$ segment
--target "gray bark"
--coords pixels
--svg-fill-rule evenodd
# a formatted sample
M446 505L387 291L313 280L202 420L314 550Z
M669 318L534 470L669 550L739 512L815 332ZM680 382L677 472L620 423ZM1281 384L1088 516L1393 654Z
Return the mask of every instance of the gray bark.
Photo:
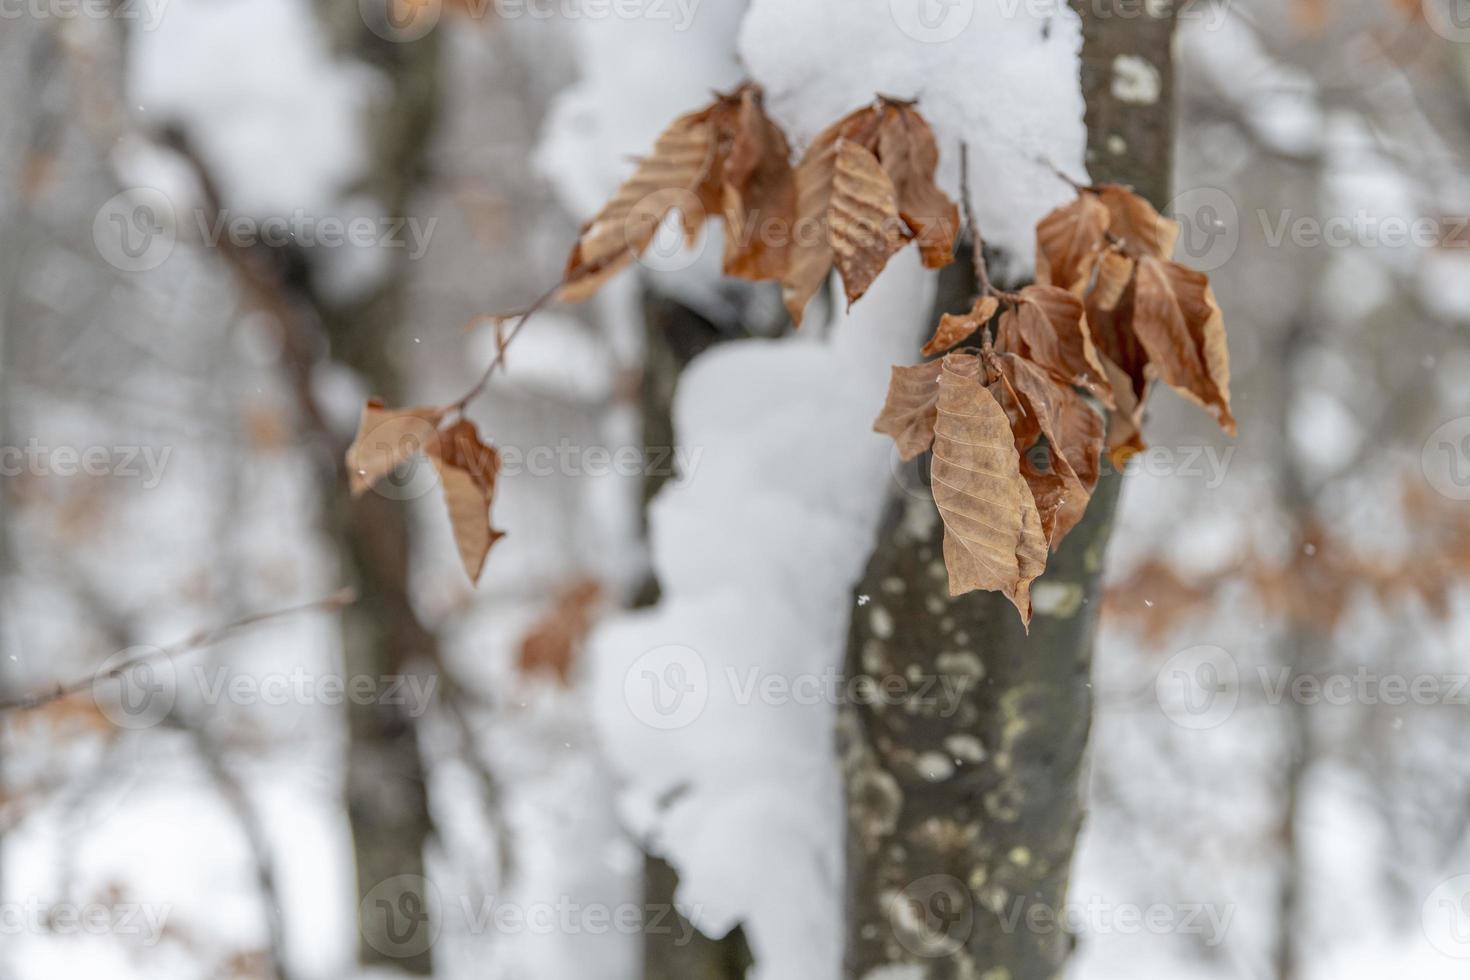
M929 462L920 460L909 493L890 507L875 554L858 588L847 653L849 688L901 677L910 696L898 703L845 704L838 718L847 800L847 977L868 977L884 966L912 964L911 976L929 979L1044 980L1060 976L1076 941L1059 923L1082 817L1081 782L1092 712L1091 655L1103 559L1121 487L1121 474L1105 471L1083 522L1072 531L1035 587L1037 614L1028 637L1008 600L993 592L949 598L942 552L943 526L928 490L917 485ZM1088 164L1094 180L1130 183L1160 208L1168 201L1173 116L1171 43L1174 19L1140 16L1140 4L1117 0L1112 4L1078 3L1084 23L1082 86L1087 105ZM1158 71L1162 89L1154 103L1125 102L1113 96L1113 64L1123 54L1140 58ZM964 263L956 263L942 278L938 312L967 310L975 285Z

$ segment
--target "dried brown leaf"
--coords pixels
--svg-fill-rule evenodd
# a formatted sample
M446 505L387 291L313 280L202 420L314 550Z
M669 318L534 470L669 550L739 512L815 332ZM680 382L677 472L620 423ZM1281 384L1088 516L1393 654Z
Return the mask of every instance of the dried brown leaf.
M1160 215L1150 203L1123 185L1109 184L1097 188L1097 194L1110 213L1109 233L1115 238L1121 240L1130 251L1138 257L1151 256L1165 261L1172 258L1179 233L1179 224Z
M889 259L905 245L894 185L872 152L852 140L841 140L837 147L829 220L830 237L836 266L842 278L849 306L861 298L885 267Z
M1109 210L1095 193L1083 192L1074 201L1051 212L1037 226L1036 281L1043 285L1053 285L1079 293L1086 288L1095 257L1104 246L1110 218Z
M453 533L463 565L472 582L477 582L490 548L505 535L492 527L489 514L494 499L495 485L501 463L499 454L494 448L482 442L473 423L462 419L441 432L439 454L430 457L438 470Z
M738 92L738 107L729 112L728 154L719 169L720 211L726 220L724 274L752 280L781 279L790 264L791 233L797 211L797 187L787 139L779 127L764 114L760 88L750 84Z
M1097 262L1095 284L1087 299L1087 308L1108 312L1115 311L1132 279L1136 264L1133 259L1116 250L1110 250L1103 253Z
M521 641L517 666L521 675L550 674L560 686L569 688L573 669L579 652L592 627L596 610L603 596L602 585L593 579L580 579L561 589L547 613L532 626Z
M986 325L999 308L999 300L993 296L981 296L975 303L972 309L966 314L944 314L935 334L921 351L926 356L932 356L957 346Z
M937 409L939 377L941 366L937 361L924 364L893 367L887 398L883 409L874 424L874 431L892 437L903 460L911 460L929 449L933 443Z
M643 160L600 213L584 227L567 261L559 298L570 303L586 300L648 247L668 214L677 209L682 212L686 235L693 238L707 216L700 192L717 163L718 140L713 123L723 105L717 104L679 118L659 137L651 155Z
M1044 571L1047 549L1036 504L1022 475L1012 429L1003 408L981 383L979 358L968 354L950 354L944 359L940 378L932 473L934 497L945 526L944 551L952 596L980 589L1001 591L1014 603L1028 627L1031 616L1030 585Z
M1228 352L1222 313L1204 274L1170 262L1145 257L1138 265L1132 322L1133 331L1149 357L1151 367L1163 381L1209 410L1225 431L1233 435L1237 429L1230 409Z
M896 190L899 214L912 233L920 249L923 263L927 268L941 268L953 262L955 243L959 228L959 209L934 182L940 156L934 133L925 119L909 104L887 103L879 127L877 156Z
M1036 285L1024 288L1019 295L1020 301L1001 315L997 338L998 347L1027 358L1061 381L1082 387L1111 407L1114 403L1109 382L1096 350L1086 318L1084 304L1076 295L1058 286Z
M421 407L389 410L380 399L371 399L365 405L361 415L357 434L346 455L346 464L352 496L360 496L413 457L422 454L436 454L439 450L438 425L443 415L443 409Z
M1012 424L1023 475L1031 491L1041 518L1043 533L1054 551L1068 532L1081 521L1100 475L1100 459L1105 439L1103 419L1071 387L1060 384L1034 364L1014 354L1002 353L989 356L990 374L999 376L989 387L999 403L1015 399L1026 414L1026 425Z

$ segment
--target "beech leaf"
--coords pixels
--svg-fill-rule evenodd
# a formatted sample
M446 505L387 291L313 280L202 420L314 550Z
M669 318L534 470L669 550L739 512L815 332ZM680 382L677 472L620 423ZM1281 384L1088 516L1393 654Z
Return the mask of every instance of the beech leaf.
M1098 197L1108 210L1110 216L1109 231L1114 238L1119 239L1139 257L1150 256L1164 260L1172 258L1180 230L1177 223L1164 217L1146 200L1124 185L1106 184L1097 189Z
M901 459L909 461L927 451L933 443L937 408L940 364L932 362L918 365L893 367L887 398L882 411L874 424L874 431L894 438Z
M357 433L346 454L346 465L351 493L355 497L360 496L414 456L437 453L439 441L437 427L443 415L442 409L421 407L401 409L387 409L381 400L369 399L363 408Z
M1100 475L1100 459L1105 439L1103 420L1072 387L1059 384L1034 364L1012 353L991 354L986 363L998 377L989 387L1003 405L1008 397L1018 399L1031 424L1013 427L1023 475L1033 495L1048 544L1054 552L1067 533L1081 521ZM1037 460L1041 437L1045 439L1043 459Z
M1228 353L1222 314L1205 275L1174 263L1146 257L1138 263L1132 327L1159 378L1211 412L1225 431L1235 435L1236 425L1230 409Z
M1110 384L1104 371L1089 329L1082 300L1067 290L1057 286L1035 285L1021 290L1018 304L1002 313L996 342L1000 348L1026 357L1061 381L1084 388L1110 407L1114 404Z
M687 236L697 232L705 217L698 192L715 166L717 143L711 122L717 107L711 107L680 117L658 138L653 150L595 218L585 225L568 259L559 296L568 303L587 300L650 245L664 219L676 208L682 211Z
M1080 193L1074 201L1051 212L1037 226L1036 280L1039 285L1054 285L1078 293L1086 288L1095 257L1104 246L1111 213L1096 194Z
M781 279L790 263L791 237L797 211L797 187L787 139L779 127L764 114L760 89L750 84L738 92L738 109L728 113L728 154L719 169L719 180L722 190L719 209L725 220L724 273L749 280Z
M894 185L874 154L858 143L845 139L838 142L828 221L835 263L842 277L849 306L861 298L885 267L888 261L904 244Z
M497 450L481 441L473 422L462 419L441 432L441 453L430 457L438 470L452 530L463 566L472 582L477 582L490 548L505 535L492 527L489 514L501 461Z
M958 206L940 190L935 181L939 158L939 152L934 133L925 119L909 105L889 102L885 107L878 133L878 157L896 189L899 214L914 236L920 250L923 263L927 268L942 268L953 261L960 220Z
M934 335L921 351L926 356L932 356L957 346L986 325L999 308L999 301L996 297L987 295L979 298L967 314L944 314Z
M945 527L944 552L952 596L976 590L998 590L1012 600L1028 627L1031 615L1030 585L1045 569L1047 547L1035 501L1022 475L1012 429L1003 408L981 383L981 368L976 355L951 353L942 362L933 455L932 482L934 497Z

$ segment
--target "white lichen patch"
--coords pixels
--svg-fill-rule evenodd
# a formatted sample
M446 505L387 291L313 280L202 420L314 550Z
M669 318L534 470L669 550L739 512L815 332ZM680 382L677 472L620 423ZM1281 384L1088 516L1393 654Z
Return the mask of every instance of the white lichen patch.
M950 778L955 774L956 768L952 760L942 753L930 751L920 754L915 761L915 768L922 777L931 782L941 782Z
M936 506L930 498L911 497L905 506L902 521L902 531L916 541L925 541L930 538L939 519L939 514Z
M936 665L943 679L954 679L968 681L967 690L985 678L986 670L983 661L974 653L967 651L942 652L936 660Z
M1019 867L1026 867L1030 865L1032 859L1031 852L1027 848L1018 846L1012 849L1009 854L1009 858L1012 863Z
M945 747L955 759L968 764L977 764L984 761L986 755L984 747L979 738L968 734L950 735L944 742Z
M1116 134L1112 134L1107 137L1106 144L1109 153L1115 156L1124 156L1128 151L1128 145L1125 139L1120 135Z
M902 964L886 964L869 971L863 976L863 980L927 980L928 975L926 967L922 964L910 963Z
M874 635L881 639L888 639L892 637L894 630L894 622L890 613L883 606L873 605L870 612L870 627Z
M1123 102L1141 105L1151 105L1157 103L1162 89L1161 75L1155 66L1143 58L1132 55L1119 55L1113 60L1111 90L1113 97Z
M1038 615L1064 619L1074 617L1084 604L1085 592L1082 586L1075 583L1053 582L1039 582L1033 587L1032 594L1034 612Z
M884 579L882 583L882 589L885 593L893 595L902 595L906 590L906 584L903 578L895 576L891 576Z

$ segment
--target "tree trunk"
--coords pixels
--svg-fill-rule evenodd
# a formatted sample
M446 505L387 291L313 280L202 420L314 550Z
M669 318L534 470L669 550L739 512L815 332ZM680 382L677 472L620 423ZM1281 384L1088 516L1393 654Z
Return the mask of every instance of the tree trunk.
M838 722L847 798L847 977L868 977L884 966L914 964L904 980L1042 980L1060 976L1076 940L1062 925L1070 867L1083 816L1080 781L1091 720L1091 654L1104 554L1121 486L1121 474L1105 471L1083 522L1072 531L1035 587L1036 616L1028 637L1008 600L994 592L949 598L942 553L943 527L928 488L919 487L891 506L875 553L857 590L846 658L851 690L901 677L912 697L844 705ZM1149 18L1130 0L1076 4L1085 24L1081 84L1087 105L1088 163L1093 179L1129 183L1160 208L1168 201L1173 117L1171 55L1173 16ZM1113 94L1113 65L1122 56L1137 58L1159 75L1158 98L1152 102L1124 101ZM937 313L968 310L975 285L965 262L945 270ZM909 474L928 471L923 459Z
M360 930L359 959L364 966L385 965L405 973L426 976L432 973L431 945L438 926L424 916L435 907L424 874L424 849L432 830L417 729L403 707L380 704L378 698L353 698L348 707L347 811L353 838ZM323 507L344 567L344 578L356 588L359 600L344 616L344 669L347 676L386 677L424 668L435 656L435 637L418 622L408 594L409 548L408 515L402 503L370 492L356 501L348 494L344 466L334 484L324 488ZM373 65L388 79L391 95L375 107L367 121L369 168L357 188L382 202L386 215L406 216L412 191L423 171L423 158L436 113L439 65L438 30L410 43L388 42L368 30L355 5L322 5L320 13L338 50ZM373 391L393 404L401 404L402 384L392 351L401 319L407 270L400 259L377 290L358 302L340 307L308 288L333 359L352 368Z
M676 445L672 408L679 377L694 357L716 344L745 335L739 327L721 327L673 299L649 290L644 297L645 325L644 371L640 390L645 458L656 458L654 452ZM673 866L650 854L644 861L644 909L671 910L669 914L654 916L661 928L644 931L644 980L742 980L753 960L741 928L720 939L712 939L693 929L673 907L679 877ZM635 606L644 607L658 602L659 584L651 575L636 599ZM644 482L644 507L651 503L669 475L650 473ZM693 937L686 944L678 941L683 936Z

